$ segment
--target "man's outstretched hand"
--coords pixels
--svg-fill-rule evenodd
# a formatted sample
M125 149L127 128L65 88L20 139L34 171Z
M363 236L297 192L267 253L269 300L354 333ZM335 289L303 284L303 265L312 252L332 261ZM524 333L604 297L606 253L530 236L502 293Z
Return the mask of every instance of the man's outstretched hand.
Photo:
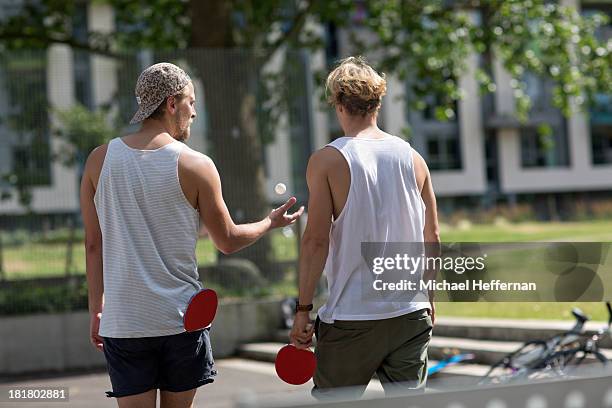
M296 197L291 197L281 206L271 211L268 217L271 222L271 228L278 228L287 226L295 223L298 218L302 215L304 211L304 206L300 207L297 211L292 214L288 214L287 212L297 201Z

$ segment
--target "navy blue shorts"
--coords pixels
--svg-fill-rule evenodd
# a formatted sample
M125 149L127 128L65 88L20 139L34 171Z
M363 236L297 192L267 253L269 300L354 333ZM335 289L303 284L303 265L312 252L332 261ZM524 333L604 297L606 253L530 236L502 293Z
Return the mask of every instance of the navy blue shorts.
M153 337L135 338L114 338L104 337L104 352L113 392L106 392L108 397L121 397L138 394L154 389L159 389L164 391L179 392L190 390L211 382L216 374L210 340L210 327L204 330L193 332L185 332L173 335Z

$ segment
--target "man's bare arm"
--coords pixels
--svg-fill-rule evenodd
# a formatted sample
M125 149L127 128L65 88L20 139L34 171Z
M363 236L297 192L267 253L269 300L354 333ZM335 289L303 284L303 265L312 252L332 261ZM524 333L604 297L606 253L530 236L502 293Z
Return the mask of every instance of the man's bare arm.
M424 237L426 252L426 256L433 257L440 255L440 234L437 213L437 205L429 170L423 158L415 151L414 163L415 169L417 176L417 182L421 191L421 196L426 208L425 214ZM437 272L436 268L425 271L423 279L428 281L436 278ZM435 319L434 292L430 290L429 297L432 307L432 320Z
M426 207L424 233L425 242L440 243L440 234L437 213L437 205L429 170L423 158L417 153L417 157L418 165L424 175L423 179L423 183L421 187L421 196Z
M94 202L95 188L91 175L94 167L100 164L100 150L91 153L87 161L81 182L80 199L81 212L85 229L86 268L89 293L89 309L90 313L98 313L102 312L103 304L103 285L102 262L102 236L98 218Z
M299 304L312 304L315 290L320 279L328 255L330 230L333 213L333 202L327 176L328 164L333 158L328 150L323 149L313 154L309 161L306 175L309 192L308 213L308 221L301 242L299 265Z
M327 175L328 166L333 157L328 149L325 148L314 153L310 159L308 164L306 177L309 191L308 218L306 229L302 238L299 263L299 303L304 305L313 303L314 293L324 268L328 254L329 236L333 211L333 203ZM308 312L297 312L290 335L290 342L299 348L308 348L312 343L313 327L309 326L310 320Z
M98 350L102 348L102 339L98 334L100 315L102 313L104 301L102 247L102 236L94 202L95 188L92 176L97 168L99 173L106 151L106 146L101 146L93 151L90 155L86 163L84 173L81 181L80 200L81 212L85 230L86 273L88 286L88 303L90 315L90 340Z
M293 224L303 212L303 208L288 216L286 212L297 200L293 197L280 207L274 210L265 218L257 222L237 225L233 221L223 198L220 176L213 162L208 157L201 155L192 167L192 174L195 178L198 186L198 204L201 218L217 248L222 252L227 254L235 252L254 243L271 229Z

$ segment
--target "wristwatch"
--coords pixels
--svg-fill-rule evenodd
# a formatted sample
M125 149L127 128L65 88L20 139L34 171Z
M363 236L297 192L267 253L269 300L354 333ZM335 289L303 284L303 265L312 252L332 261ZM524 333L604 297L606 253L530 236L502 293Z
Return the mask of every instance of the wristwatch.
M303 305L296 303L295 312L307 312L313 310L313 304Z

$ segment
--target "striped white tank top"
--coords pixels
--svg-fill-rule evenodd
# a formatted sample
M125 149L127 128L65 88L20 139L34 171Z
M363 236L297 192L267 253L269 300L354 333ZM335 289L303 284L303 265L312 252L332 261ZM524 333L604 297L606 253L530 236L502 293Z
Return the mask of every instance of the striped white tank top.
M416 181L412 157L413 150L409 143L395 136L388 136L380 139L363 139L351 137L342 137L327 145L337 149L347 161L351 178L347 200L341 214L332 222L328 255L324 271L328 282L329 294L327 301L317 312L321 320L331 324L335 320L376 320L396 317L421 309L430 308L430 304L422 297L414 299L419 301L364 301L362 277L373 275L361 254L361 242L411 242L422 243L424 239L425 206Z
M189 148L177 140L154 150L139 150L130 147L119 138L114 138L109 144L94 199L102 235L103 255L104 304L99 332L100 336L125 338L158 336L176 334L184 331L182 317L191 296L203 287L198 277L195 249L198 236L199 220L198 211L193 208L184 196L178 177L178 160L182 150Z

